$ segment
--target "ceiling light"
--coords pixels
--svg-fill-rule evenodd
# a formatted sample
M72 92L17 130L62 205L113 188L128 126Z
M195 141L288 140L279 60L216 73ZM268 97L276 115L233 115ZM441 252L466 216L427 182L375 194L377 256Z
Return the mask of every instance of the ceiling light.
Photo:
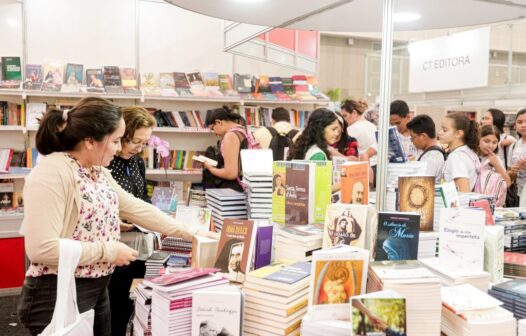
M396 23L403 23L415 21L420 19L421 17L421 15L416 13L404 12L406 13L395 13L393 16L393 21Z

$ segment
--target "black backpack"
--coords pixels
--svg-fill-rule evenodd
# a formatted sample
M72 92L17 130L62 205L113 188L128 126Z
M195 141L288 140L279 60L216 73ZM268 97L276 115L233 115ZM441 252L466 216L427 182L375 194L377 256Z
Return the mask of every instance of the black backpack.
M418 161L420 161L420 160L427 152L435 150L435 151L439 151L443 156L444 158L444 162L447 158L447 155L443 148L441 146L435 145L436 146L432 146L427 149L419 156Z
M273 161L283 160L287 160L284 156L285 148L290 148L292 144L294 138L299 131L295 129L290 130L287 134L278 133L276 129L272 127L267 127L267 129L271 134L272 138L270 142L269 147L273 152Z

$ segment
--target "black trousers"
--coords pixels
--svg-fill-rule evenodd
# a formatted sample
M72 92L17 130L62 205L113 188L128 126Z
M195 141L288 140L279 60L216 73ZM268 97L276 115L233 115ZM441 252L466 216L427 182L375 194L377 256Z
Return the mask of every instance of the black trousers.
M130 292L130 287L134 278L144 278L146 269L145 266L145 261L137 260L129 264L131 265L120 267L116 267L114 273L113 273L108 287L109 293L109 298L111 309L111 336L125 336L126 334L127 325L134 310L134 302L129 298Z
M25 326L29 331L31 335L39 335L51 321L56 301L57 281L57 275L45 275L38 277L26 277L24 283L18 305L18 314L21 324ZM110 276L98 278L76 278L77 302L80 314L93 308L95 310L94 333L95 336L110 336L111 325L110 310L110 306L107 288Z

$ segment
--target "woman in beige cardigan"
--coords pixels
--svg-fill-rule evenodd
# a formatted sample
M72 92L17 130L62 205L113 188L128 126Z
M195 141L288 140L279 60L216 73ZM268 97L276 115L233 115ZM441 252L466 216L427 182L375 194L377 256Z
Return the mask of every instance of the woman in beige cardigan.
M51 320L56 297L56 289L59 239L68 238L80 241L82 245L82 253L79 265L75 272L78 304L81 313L90 309L95 309L94 335L110 335L110 310L107 288L108 282L115 266L126 265L137 258L137 252L119 241L120 233L119 226L121 218L167 235L182 237L189 240L195 233L175 224L173 219L151 205L127 193L118 185L104 166L108 166L120 146L125 127L120 108L101 98L85 98L69 111L51 110L42 118L36 137L36 146L41 154L46 155L26 178L24 190L25 214L22 229L25 236L25 248L31 264L27 272L18 308L20 319L33 336L39 334Z

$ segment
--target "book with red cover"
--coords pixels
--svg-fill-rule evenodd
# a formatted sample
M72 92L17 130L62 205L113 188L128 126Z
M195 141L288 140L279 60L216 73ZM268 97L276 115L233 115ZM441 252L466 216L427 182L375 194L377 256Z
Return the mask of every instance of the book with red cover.
M145 285L161 285L166 286L175 284L183 282L189 280L197 278L210 274L215 273L220 270L216 268L194 268L196 269L191 269L171 274L168 274L146 280L144 282Z
M469 203L469 207L474 208L480 208L484 210L486 215L485 220L485 225L495 225L495 223L493 215L491 211L490 204L488 199L480 199L476 200L470 200Z

